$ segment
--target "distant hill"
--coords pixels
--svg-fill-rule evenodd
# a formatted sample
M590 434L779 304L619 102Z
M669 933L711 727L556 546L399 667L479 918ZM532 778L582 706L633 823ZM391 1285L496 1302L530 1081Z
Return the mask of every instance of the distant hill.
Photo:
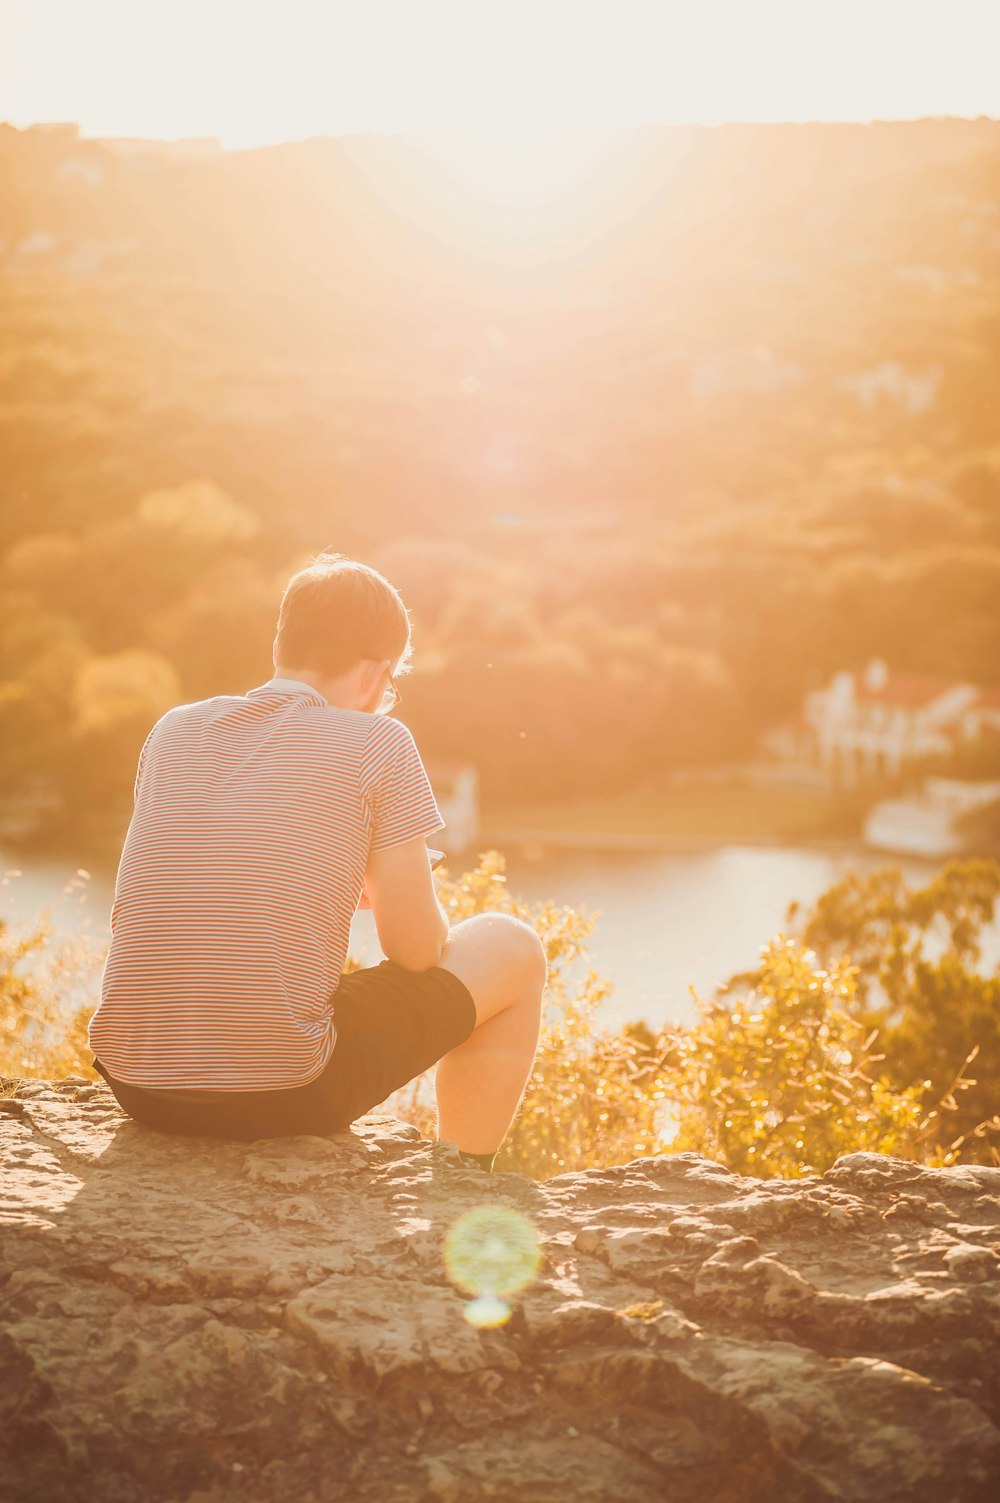
M690 763L750 757L760 732L796 712L806 687L876 655L896 670L992 682L1000 624L1000 121L940 119L893 123L647 127L603 134L590 166L526 200L490 190L490 163L458 170L428 138L363 134L228 152L213 141L88 140L71 124L0 130L0 580L0 708L14 723L0 793L42 768L86 812L125 797L150 705L249 682L267 665L280 562L332 546L386 568L415 613L424 670L405 702L431 756L477 763L486 796L551 798L606 792ZM90 762L66 748L62 726L93 684L104 694L115 747L81 729Z

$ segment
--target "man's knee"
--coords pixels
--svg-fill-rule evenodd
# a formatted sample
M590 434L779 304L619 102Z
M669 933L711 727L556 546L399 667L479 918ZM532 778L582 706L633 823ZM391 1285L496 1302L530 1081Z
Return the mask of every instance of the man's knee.
M514 915L504 913L489 915L502 923L504 953L510 966L524 981L526 993L534 998L536 993L540 997L547 980L547 958L543 942L535 928L528 922Z
M512 935L512 940L519 958L525 965L531 978L537 981L540 989L544 987L548 976L547 956L544 944L536 929L528 922L510 915L516 928L516 934Z
M445 956L451 948L453 956L467 946L506 971L514 970L524 978L529 987L537 986L539 993L543 990L548 976L547 957L543 941L534 926L525 920L508 913L490 911L471 916L452 927Z

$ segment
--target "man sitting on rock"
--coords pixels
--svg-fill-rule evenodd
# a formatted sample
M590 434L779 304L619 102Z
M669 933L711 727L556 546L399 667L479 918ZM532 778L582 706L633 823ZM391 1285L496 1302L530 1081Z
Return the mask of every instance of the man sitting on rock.
M393 682L410 671L412 625L398 591L375 568L327 551L296 572L284 590L272 651L275 675L243 694L223 694L173 707L154 724L139 754L132 817L120 857L110 923L112 937L88 1040L98 1069L129 1116L168 1132L242 1139L340 1131L435 1063L439 1138L456 1143L463 1160L490 1169L520 1101L534 1059L548 966L536 929L513 915L491 911L451 925L436 893L425 837L445 827L411 731L388 713L401 698ZM385 960L344 974L353 913L370 906Z

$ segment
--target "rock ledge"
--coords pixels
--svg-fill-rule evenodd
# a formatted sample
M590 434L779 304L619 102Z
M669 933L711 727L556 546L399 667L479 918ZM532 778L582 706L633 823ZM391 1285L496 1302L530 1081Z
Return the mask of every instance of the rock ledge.
M987 1503L1000 1493L1000 1169L930 1170L882 1155L848 1154L824 1175L795 1181L753 1181L692 1154L667 1155L536 1181L462 1166L455 1150L386 1115L370 1114L341 1135L234 1143L156 1133L127 1119L106 1086L75 1078L26 1082L0 1108L0 1473L9 1503L328 1503L515 1500L519 1503L800 1503L836 1499L905 1503ZM453 1228L477 1207L498 1209L518 1234L537 1239L538 1264L500 1325L474 1325L462 1270Z

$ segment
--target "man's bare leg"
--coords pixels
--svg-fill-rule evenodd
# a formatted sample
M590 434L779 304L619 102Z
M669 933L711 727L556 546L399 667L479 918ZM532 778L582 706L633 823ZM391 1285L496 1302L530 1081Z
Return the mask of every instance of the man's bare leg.
M468 987L476 1004L477 1023L472 1034L438 1061L435 1083L438 1109L438 1138L456 1143L466 1153L491 1154L500 1147L519 1104L531 1070L537 1046L547 965L544 947L538 934L528 923L509 914L487 913L473 916L453 926L440 965L458 975Z

